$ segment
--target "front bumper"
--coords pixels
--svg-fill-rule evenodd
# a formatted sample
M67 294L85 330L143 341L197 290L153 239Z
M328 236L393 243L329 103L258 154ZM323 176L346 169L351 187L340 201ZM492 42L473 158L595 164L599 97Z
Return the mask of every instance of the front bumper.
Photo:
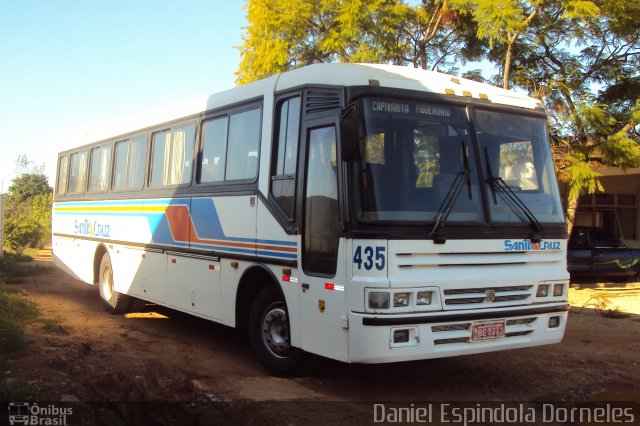
M442 311L430 314L404 315L376 315L351 312L349 316L349 363L383 363L427 359L480 353L558 343L563 339L569 306L565 304L553 305L505 308L499 310L463 311ZM505 335L501 338L471 342L471 329L475 322L505 320ZM394 332L408 329L409 342L394 343ZM558 317L558 325L550 328L550 317Z

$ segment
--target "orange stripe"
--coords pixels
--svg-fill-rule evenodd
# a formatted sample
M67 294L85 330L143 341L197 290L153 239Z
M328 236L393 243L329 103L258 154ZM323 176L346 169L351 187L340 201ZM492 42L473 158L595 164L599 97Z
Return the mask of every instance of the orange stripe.
M220 240L212 240L202 239L198 237L187 206L181 205L179 206L167 206L165 213L167 217L172 235L175 240L181 242L187 242L208 245L215 245L228 247L243 248L295 253L297 252L297 247L283 247L272 245L268 245L252 243L233 242Z

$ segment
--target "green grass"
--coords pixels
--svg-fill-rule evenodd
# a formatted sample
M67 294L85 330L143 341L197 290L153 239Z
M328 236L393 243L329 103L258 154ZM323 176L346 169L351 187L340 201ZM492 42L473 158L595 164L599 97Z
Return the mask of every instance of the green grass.
M0 366L6 363L9 355L22 349L25 345L21 322L38 317L38 310L36 305L22 296L18 290L0 284ZM2 376L0 376L0 383L2 380Z
M28 319L32 319L38 316L38 310L36 304L25 298L18 289L13 288L0 284L0 319L5 319L11 321L23 321Z
M7 286L3 282L20 283L23 277L36 275L45 271L46 267L21 265L21 263L31 261L32 257L21 255L9 255L0 256L0 401L34 401L39 399L39 389L33 386L12 378L8 378L5 372L10 369L9 358L25 348L26 344L23 328L24 322L38 318L39 311L35 303L27 299L20 288ZM65 333L58 320L50 319L39 320L43 323L43 329L48 333Z
M43 319L41 321L43 325L42 330L49 334L67 334L63 327L58 319Z
M24 282L24 277L37 275L43 273L47 268L40 265L25 265L22 263L30 262L33 258L27 255L19 255L8 253L6 253L2 256L0 256L0 282L15 284L18 284Z
M33 391L22 385L17 383L5 381L5 373L9 368L9 357L23 349L26 346L24 332L21 325L24 321L36 318L39 314L37 307L33 302L25 298L20 290L0 284L0 400L14 400L13 397L20 397L29 395L33 395Z

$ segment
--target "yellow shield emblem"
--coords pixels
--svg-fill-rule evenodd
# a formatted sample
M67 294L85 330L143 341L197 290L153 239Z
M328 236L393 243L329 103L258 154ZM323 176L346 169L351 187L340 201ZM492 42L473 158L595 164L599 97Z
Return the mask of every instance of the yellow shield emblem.
M324 313L325 309L325 301L323 300L318 300L318 308L321 313Z

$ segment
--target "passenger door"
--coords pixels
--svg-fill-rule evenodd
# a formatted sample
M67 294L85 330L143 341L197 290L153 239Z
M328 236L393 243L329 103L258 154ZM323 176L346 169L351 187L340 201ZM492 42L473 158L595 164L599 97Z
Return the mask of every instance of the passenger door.
M339 156L337 146L338 128L335 121L327 119L307 121L303 130L306 143L304 155L305 173L301 216L300 220L302 232L301 250L302 266L300 273L300 305L301 341L303 349L335 359L347 359L347 335L345 277L345 248L344 239L340 239L340 216L338 192L339 172Z

